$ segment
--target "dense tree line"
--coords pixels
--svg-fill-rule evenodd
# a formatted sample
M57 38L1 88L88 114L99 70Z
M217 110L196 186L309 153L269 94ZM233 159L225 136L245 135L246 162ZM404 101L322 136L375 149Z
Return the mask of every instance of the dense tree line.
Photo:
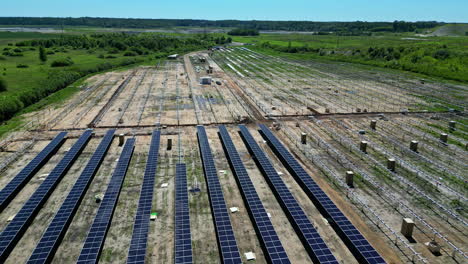
M117 33L108 34L108 33L102 34L80 35L65 35L60 38L48 39L43 39L29 40L16 43L16 46L42 46L46 48L68 46L77 49L91 49L95 48L110 49L116 49L120 51L124 51L130 49L141 55L145 52L156 51L168 51L184 47L185 48L192 48L207 47L212 44L212 35L207 35L204 37L191 37L187 38L177 37L170 37L154 34L139 34Z
M325 32L368 32L387 31L404 32L431 28L444 24L436 21L419 22L406 22L402 21L388 22L364 22L360 21L350 22L324 22L302 21L262 21L254 20L250 21L230 20L203 20L181 19L136 19L114 18L94 18L90 17L70 18L34 17L0 17L0 25L29 25L52 26L86 26L97 27L120 28L152 28L189 26L198 27L218 27L241 28L248 28L262 30L310 31Z

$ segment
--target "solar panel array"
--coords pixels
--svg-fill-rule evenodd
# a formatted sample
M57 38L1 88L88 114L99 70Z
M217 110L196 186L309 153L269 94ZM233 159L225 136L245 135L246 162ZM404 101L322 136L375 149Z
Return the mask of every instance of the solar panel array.
M191 241L190 221L189 210L189 201L187 188L187 184L186 165L182 163L178 163L176 166L175 191L175 259L174 264L188 264L193 262L192 248Z
M135 219L133 233L127 259L127 263L135 264L138 263L145 264L145 260L147 245L147 240L149 227L150 216L152 205L155 177L158 163L158 158L160 142L160 131L154 131L150 145L145 172L141 189L140 194L139 202Z
M92 134L92 130L88 130L81 135L81 136L47 177L20 210L0 235L0 261L2 264L11 252L43 205L57 185L72 165L86 145Z
M239 125L241 134L247 147L255 159L270 186L278 199L290 221L294 227L297 233L304 245L312 260L319 263L338 263L334 256L317 231L301 207L279 175L273 166L271 162L244 125Z
M241 192L250 214L260 240L265 250L265 257L268 259L269 263L291 263L287 255L263 205L248 174L225 126L220 126L219 129L220 135L230 164L240 188Z
M23 187L42 166L47 163L47 162L54 153L58 150L65 140L65 136L67 135L67 132L60 132L42 151L21 170L0 192L0 212L3 211L6 207L16 195Z
M29 259L28 263L32 264L45 263L50 263L77 210L85 193L104 158L111 144L114 137L115 130L109 130L105 135L76 182L45 232Z
M86 239L77 262L78 263L97 263L103 246L106 235L110 225L115 208L128 167L133 153L135 140L134 138L131 138L126 141L118 162L110 181L105 194Z
M261 130L264 135L277 155L295 178L317 207L327 215L324 216L332 219L331 224L358 260L362 263L386 263L378 253L355 227L316 183L293 156L265 125L260 125Z
M226 264L242 263L237 244L227 209L221 186L217 175L217 171L213 159L205 129L203 126L197 126L197 133L202 160L204 169L205 177L207 181L208 190L212 212L214 220L218 242L220 247L222 262Z

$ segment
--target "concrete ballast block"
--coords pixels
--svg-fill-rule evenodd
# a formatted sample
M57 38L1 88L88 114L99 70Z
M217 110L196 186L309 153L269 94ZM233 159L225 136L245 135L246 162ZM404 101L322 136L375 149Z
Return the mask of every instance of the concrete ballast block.
M123 145L125 141L125 135L124 134L120 134L118 135L119 141L119 146L123 146Z
M371 120L371 121L370 125L371 129L376 130L376 128L377 120Z
M367 148L368 142L366 141L361 141L360 146L360 150L365 153L367 153Z
M412 219L408 218L403 218L401 229L401 233L406 237L412 237L412 235L414 227L414 222Z
M411 150L415 152L419 151L418 150L418 144L419 142L415 140L412 140L410 144L410 150Z
M173 139L169 138L167 140L167 150L171 150L172 148L172 140Z
M307 134L303 132L301 134L301 143L303 144L307 144Z
M450 131L454 131L456 127L456 121L450 121L449 124L449 129Z
M444 133L441 133L440 136L440 141L444 143L447 143L448 139L448 134Z
M353 171L346 171L346 184L351 187L353 187L353 183L354 173Z
M395 159L393 158L389 158L387 161L387 168L392 171L395 171L396 163Z

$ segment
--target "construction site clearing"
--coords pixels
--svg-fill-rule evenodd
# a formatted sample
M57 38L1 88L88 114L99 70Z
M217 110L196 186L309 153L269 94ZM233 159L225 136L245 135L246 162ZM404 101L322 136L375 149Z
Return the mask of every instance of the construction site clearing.
M467 165L468 129L464 110L431 111L445 103L465 109L467 103L459 98L466 97L467 86L425 81L395 73L359 69L346 64L305 63L263 54L243 47L196 52L172 58L152 66L141 66L129 70L103 73L89 78L78 93L66 102L29 114L23 127L5 137L0 143L0 263L364 263L467 263Z

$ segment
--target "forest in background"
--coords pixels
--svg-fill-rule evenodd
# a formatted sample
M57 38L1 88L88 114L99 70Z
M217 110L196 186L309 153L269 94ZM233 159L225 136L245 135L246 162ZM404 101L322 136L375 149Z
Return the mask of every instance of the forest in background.
M31 26L82 26L112 28L160 28L183 27L209 27L232 28L246 28L260 30L308 31L319 32L346 32L356 34L364 32L411 32L420 31L433 28L445 24L442 22L431 21L409 22L402 21L384 22L366 22L362 21L348 22L325 22L303 21L269 21L253 20L249 21L233 20L206 20L184 19L145 19L123 18L109 18L87 17L74 18L68 17L64 18L42 17L0 17L0 25Z

